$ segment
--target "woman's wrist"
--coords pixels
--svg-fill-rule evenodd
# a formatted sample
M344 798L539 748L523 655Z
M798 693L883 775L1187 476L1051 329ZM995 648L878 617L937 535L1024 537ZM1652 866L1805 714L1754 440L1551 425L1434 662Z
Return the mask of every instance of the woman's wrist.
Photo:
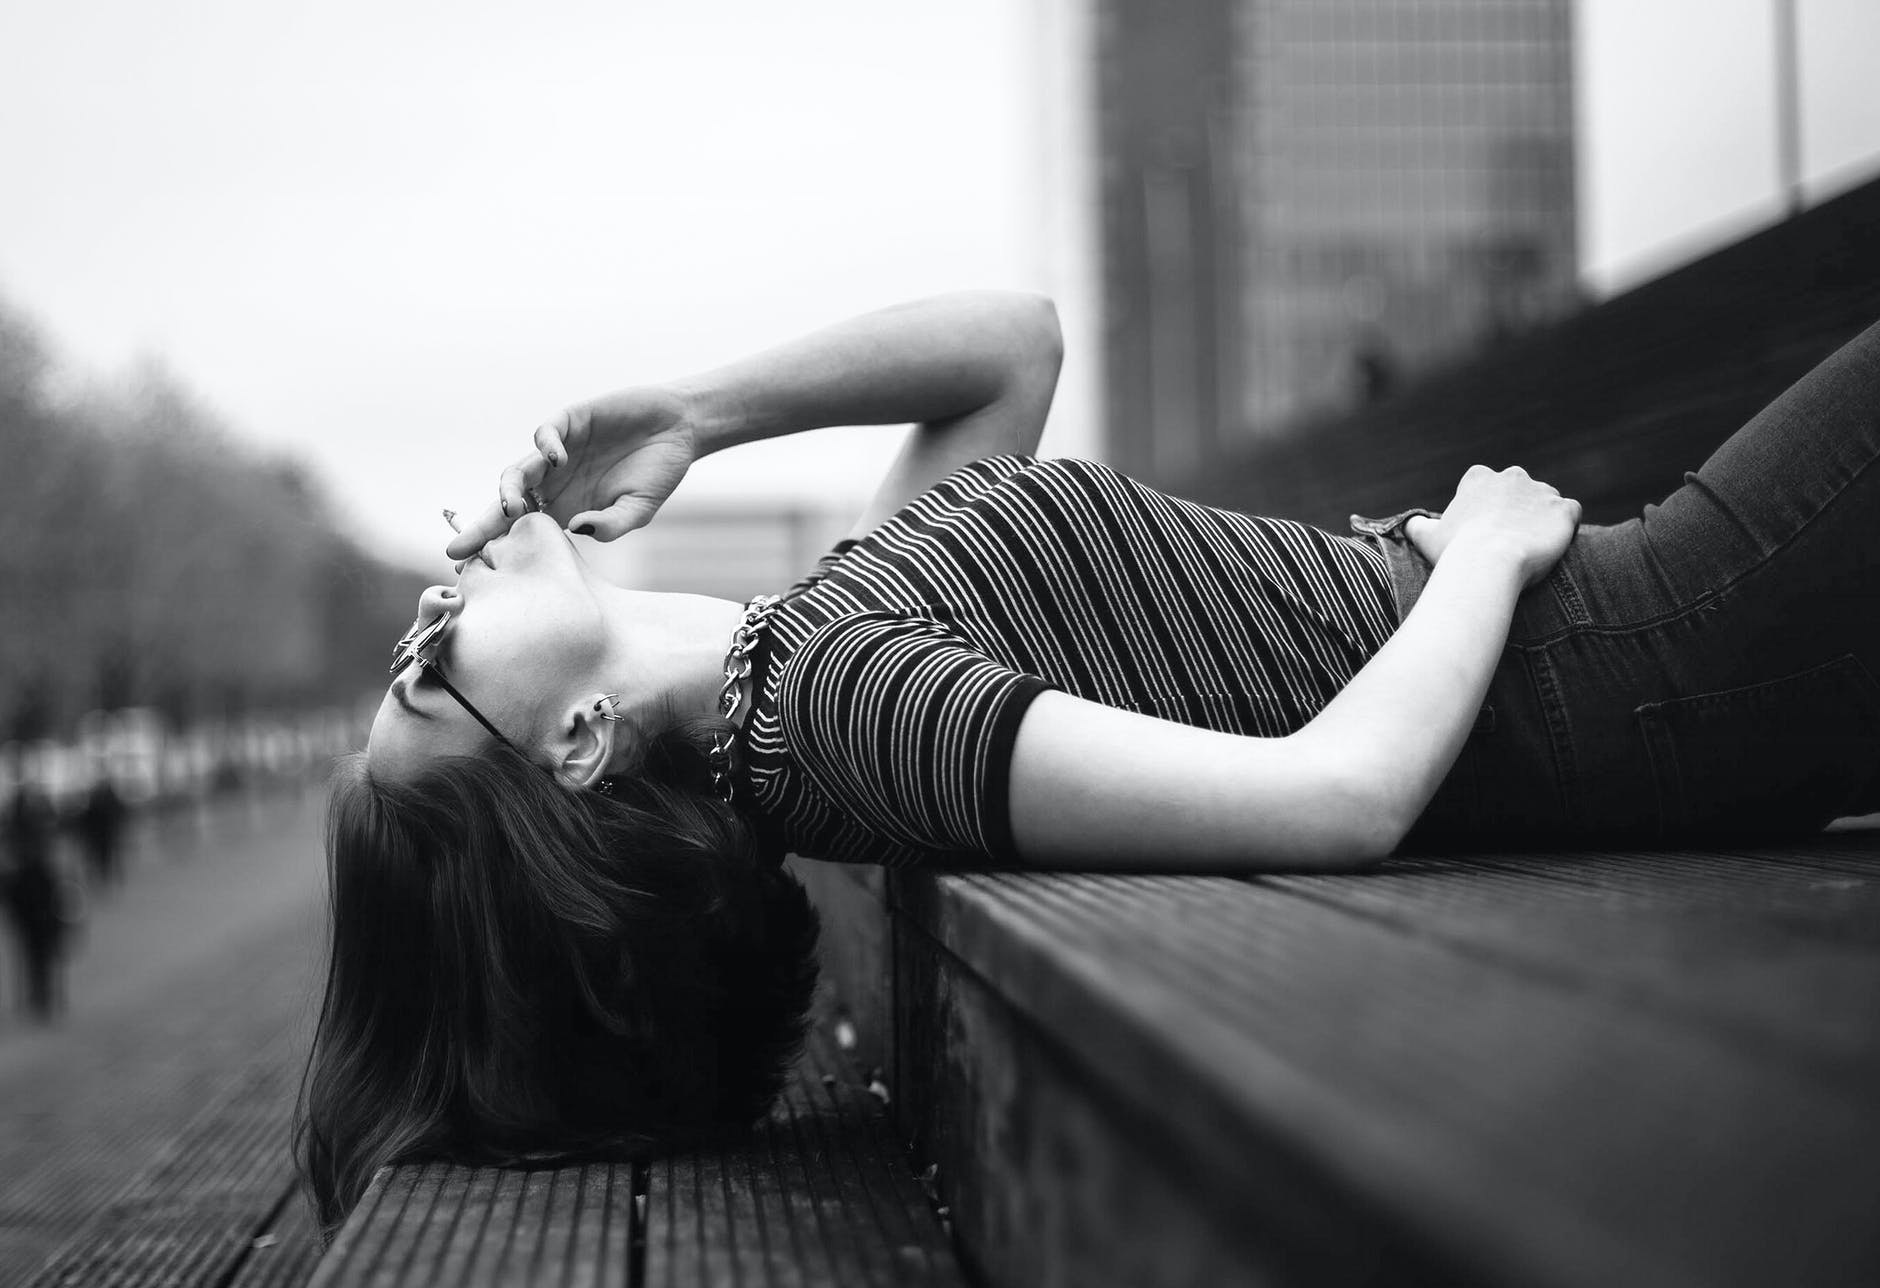
M1478 525L1456 531L1444 544L1438 568L1448 567L1489 584L1504 583L1518 593L1526 584L1530 570L1527 544L1513 534Z
M693 376L661 383L660 388L679 403L681 422L692 434L695 460L743 441L749 441L749 436L739 437L737 431L743 421L738 412L706 376Z

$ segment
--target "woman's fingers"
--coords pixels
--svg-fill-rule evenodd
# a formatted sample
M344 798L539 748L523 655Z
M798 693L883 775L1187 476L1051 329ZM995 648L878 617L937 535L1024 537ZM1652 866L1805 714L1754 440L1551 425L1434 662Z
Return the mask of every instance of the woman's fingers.
M612 505L600 510L585 511L572 517L567 526L570 531L592 536L601 541L612 541L645 525L658 509L658 502L647 497L636 495L621 495Z
M534 508L526 496L527 490L541 485L549 469L545 456L539 451L530 453L506 469L499 478L498 493L499 508L505 517L512 520Z
M526 490L539 485L548 468L545 459L538 453L531 453L506 469L499 478L498 499L469 519L447 545L445 554L454 561L468 558L489 541L507 532L515 520L534 507L526 498Z
M533 440L538 453L544 458L549 468L558 468L567 463L568 455L562 427L566 420L566 412L543 424L534 431Z

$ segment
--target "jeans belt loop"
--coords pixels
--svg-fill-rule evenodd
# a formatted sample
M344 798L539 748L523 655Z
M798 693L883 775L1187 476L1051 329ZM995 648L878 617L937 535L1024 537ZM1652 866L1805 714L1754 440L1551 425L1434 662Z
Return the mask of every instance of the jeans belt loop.
M1373 540L1384 557L1400 624L1408 616L1429 578L1431 567L1407 536L1405 526L1409 517L1420 516L1436 520L1441 518L1440 513L1421 507L1414 507L1384 518L1376 519L1354 514L1349 517L1350 526L1355 533Z
M1401 541L1408 541L1405 526L1409 518L1419 516L1440 521L1441 514L1426 508L1414 507L1385 518L1375 519L1353 513L1349 518L1350 526L1356 533Z

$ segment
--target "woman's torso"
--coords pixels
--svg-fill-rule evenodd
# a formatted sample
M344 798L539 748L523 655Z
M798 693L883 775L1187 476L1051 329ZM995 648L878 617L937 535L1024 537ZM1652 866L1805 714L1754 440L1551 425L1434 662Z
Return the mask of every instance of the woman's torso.
M1008 456L973 462L922 495L859 542L842 542L787 598L768 628L746 731L743 790L771 844L820 858L900 864L967 854L1005 858L1011 844L1004 791L1016 725L1030 699L1046 688L1184 723L1248 735L1281 736L1307 723L1380 647L1398 620L1382 558L1371 545L1293 522L1240 515L1168 497L1096 463Z

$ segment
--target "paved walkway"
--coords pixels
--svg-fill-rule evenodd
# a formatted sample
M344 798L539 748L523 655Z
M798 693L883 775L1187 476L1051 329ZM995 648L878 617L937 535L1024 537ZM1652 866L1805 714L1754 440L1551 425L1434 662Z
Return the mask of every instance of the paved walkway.
M132 840L123 883L95 897L66 979L66 1011L54 1025L41 1028L19 1014L12 963L0 983L0 1288L23 1282L54 1249L158 1157L177 1129L220 1096L258 1058L299 1063L317 1010L324 909L324 871L319 839L323 792L312 788L228 798L209 807L141 821Z

